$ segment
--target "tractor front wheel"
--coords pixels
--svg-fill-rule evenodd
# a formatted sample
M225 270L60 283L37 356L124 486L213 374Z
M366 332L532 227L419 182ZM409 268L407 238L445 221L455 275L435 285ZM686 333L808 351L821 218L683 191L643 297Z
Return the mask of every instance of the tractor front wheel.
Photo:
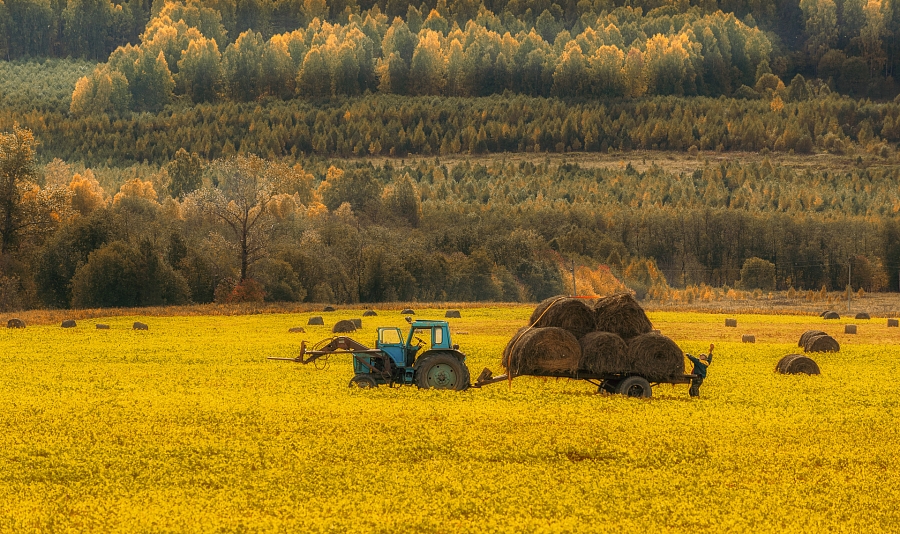
M423 357L416 367L415 382L417 387L421 389L446 389L460 391L469 387L470 375L467 367L457 358L450 354L434 354Z
M349 383L349 387L370 388L374 388L378 387L378 384L372 376L367 374L357 374L351 379Z

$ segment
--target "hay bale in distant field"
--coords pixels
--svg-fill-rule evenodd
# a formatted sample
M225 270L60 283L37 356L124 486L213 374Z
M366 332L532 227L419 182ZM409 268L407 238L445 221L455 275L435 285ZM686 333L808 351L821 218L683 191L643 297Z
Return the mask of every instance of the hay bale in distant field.
M445 314L445 318L461 318L461 314L459 310L447 310Z
M816 375L820 374L820 370L817 364L810 358L806 356L798 354L792 354L784 357L776 364L776 372L783 374L799 374Z
M400 311L402 312L399 313L406 315L415 315L415 311L409 308L406 308Z
M579 339L589 332L596 330L594 315L581 299L557 296L542 301L536 308L530 318L529 323L536 328L556 327L565 329Z
M76 322L73 320L64 320L61 324L62 329L63 328L73 328L77 326Z
M732 318L726 318L725 321L725 326L728 327L737 327L737 320Z
M355 331L356 327L352 320L339 320L334 326L332 330L333 333L347 333Z
M804 346L804 352L839 352L840 348L839 343L832 337L826 334L826 335L813 336L809 338Z
M871 318L869 314L865 312L860 312L855 315L855 319L860 320L867 320Z
M840 315L836 312L832 311L826 312L823 316L824 319L829 320L840 319Z
M377 316L377 313L373 310L365 310L362 315L363 317L376 316Z
M811 337L822 335L828 335L824 331L816 330L810 330L804 332L800 337L798 344L799 347L803 348Z
M531 328L527 327L519 330L507 346L504 352L502 363L510 375L514 376L532 374L536 372L558 372L573 373L577 371L581 358L581 350L578 340L572 333L565 329L557 327Z
M324 321L322 317L320 316L312 316L314 317L310 317L308 321L308 325L324 325Z
M111 327L107 324L97 323L95 326L96 329L105 330L109 330L110 328Z
M630 370L652 382L669 380L684 373L684 355L682 351L672 340L665 336L657 334L647 333L633 338L628 343L628 357Z
M136 330L149 330L149 326L147 324L140 322L134 322L133 325L133 329Z
M355 319L350 319L353 323L356 329L358 329L362 328L362 320L359 318L353 318Z
M591 332L582 337L579 342L581 347L581 362L578 368L598 374L610 373L612 374L628 372L627 345L621 337L611 332Z
M302 327L293 327L288 330L289 333L305 333L305 329Z
M831 310L826 310L820 313L820 317L825 317L825 315L831 313Z
M631 294L621 293L599 300L595 305L593 311L597 330L615 333L625 340L630 339L643 334L650 333L652 329L652 324L644 311Z
M323 312L334 312L335 310L335 308L334 307L329 305L330 306L326 306L323 308Z
M845 324L845 329L844 333L847 334L857 334L857 325L855 325L847 324L846 326Z
M900 327L900 320L896 319L887 319L887 327Z
M7 323L7 328L17 328L19 329L26 328L26 325L24 321L18 318L10 318Z
M755 343L755 335L751 335L746 334L742 335L742 343Z

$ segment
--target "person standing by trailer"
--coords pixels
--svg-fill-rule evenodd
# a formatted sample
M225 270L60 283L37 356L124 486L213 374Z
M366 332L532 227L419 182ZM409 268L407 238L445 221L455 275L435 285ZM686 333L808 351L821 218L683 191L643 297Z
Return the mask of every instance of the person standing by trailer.
M699 389L707 375L707 371L708 367L711 363L713 353L714 345L711 343L708 354L702 354L698 357L695 357L689 354L686 354L687 357L693 364L692 374L696 376L691 381L691 385L689 391L690 397L699 397Z

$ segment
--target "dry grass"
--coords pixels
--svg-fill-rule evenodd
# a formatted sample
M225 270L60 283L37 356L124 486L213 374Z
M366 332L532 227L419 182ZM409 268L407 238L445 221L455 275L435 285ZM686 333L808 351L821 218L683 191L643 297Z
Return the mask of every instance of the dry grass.
M32 310L0 313L0 319L5 323L10 318L21 318L28 326L57 324L67 319L79 320L112 317L129 317L133 316L158 317L232 316L270 314L321 312L322 303L244 303L242 304L204 304L181 306L170 306L135 308L106 308L62 310L58 309L42 310ZM431 309L465 309L484 308L486 303L466 302L439 302L435 303L415 303L419 307ZM364 305L379 315L399 314L401 309L408 307L408 303L380 303ZM490 303L491 308L512 308L522 306L520 303ZM347 310L360 310L361 303L335 306L336 311Z
M808 155L800 155L775 152L764 155L757 152L726 152L702 151L695 157L686 152L637 150L624 152L604 153L595 152L543 153L506 153L470 156L464 155L441 156L439 161L451 168L457 164L467 162L485 165L498 161L518 164L525 161L537 164L549 161L552 166L564 163L577 164L583 168L625 168L629 164L638 171L643 172L655 166L672 173L690 173L708 164L714 165L739 160L743 163L762 163L767 159L774 166L788 167L799 171L824 172L848 171L861 168L857 163L857 156L862 158L864 167L871 169L896 166L898 157L895 151L886 159L861 151L838 155L822 153ZM403 158L377 157L360 159L379 166L389 163L393 166L416 163L421 160L434 161L434 156L422 157L414 156Z

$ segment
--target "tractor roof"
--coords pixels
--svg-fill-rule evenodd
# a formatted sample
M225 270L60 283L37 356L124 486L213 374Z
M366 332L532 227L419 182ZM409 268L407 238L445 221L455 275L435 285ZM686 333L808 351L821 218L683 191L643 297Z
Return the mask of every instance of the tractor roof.
M425 320L417 319L411 323L413 328L423 328L440 327L444 327L448 326L448 322L439 320Z

